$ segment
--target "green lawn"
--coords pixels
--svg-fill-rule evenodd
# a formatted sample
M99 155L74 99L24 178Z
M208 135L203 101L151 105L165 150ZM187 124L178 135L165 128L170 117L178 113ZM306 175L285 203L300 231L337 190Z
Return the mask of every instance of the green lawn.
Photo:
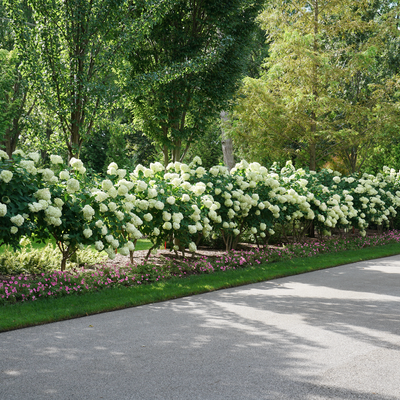
M32 302L18 303L0 307L0 332L20 328L115 310L156 302L232 287L298 274L355 262L365 260L400 254L399 244L390 244L379 247L372 247L321 255L310 258L300 258L242 269L203 275L196 275L181 279L176 278L169 280L141 286L113 288L83 295L74 295L57 298L50 298Z

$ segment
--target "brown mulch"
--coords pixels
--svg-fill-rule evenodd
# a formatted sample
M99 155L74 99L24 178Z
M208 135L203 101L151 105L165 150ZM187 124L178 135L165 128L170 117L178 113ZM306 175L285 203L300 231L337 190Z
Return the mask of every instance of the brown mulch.
M185 257L184 258L180 252L177 256L174 251L166 250L157 250L157 254L151 254L148 260L149 263L156 265L161 265L168 261L175 260L192 259L192 254L189 252L185 253ZM129 256L123 256L118 253L113 260L109 259L103 263L94 266L121 267L125 267L130 264L130 260ZM193 257L195 259L199 259L203 257L211 258L215 258L225 254L225 250L220 250L204 248L199 248L196 252ZM135 265L140 264L143 262L149 250L139 250L134 252L134 256L133 260Z

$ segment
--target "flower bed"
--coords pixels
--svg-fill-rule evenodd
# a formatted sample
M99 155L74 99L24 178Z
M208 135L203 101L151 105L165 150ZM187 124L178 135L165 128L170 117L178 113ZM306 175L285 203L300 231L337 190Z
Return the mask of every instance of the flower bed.
M10 304L22 301L33 301L43 298L64 296L75 294L79 295L112 287L125 286L136 286L169 279L173 277L180 278L195 274L207 274L222 271L253 267L286 259L306 257L313 257L319 254L330 253L367 247L373 247L400 242L400 231L391 231L366 237L338 238L332 238L325 241L317 241L291 244L286 247L276 247L256 248L248 250L233 251L211 258L204 256L197 258L186 258L178 260L170 260L158 266L145 261L135 266L129 265L129 261L126 266L100 266L95 269L79 269L68 272L57 271L28 277L24 275L14 276L0 282L0 304Z

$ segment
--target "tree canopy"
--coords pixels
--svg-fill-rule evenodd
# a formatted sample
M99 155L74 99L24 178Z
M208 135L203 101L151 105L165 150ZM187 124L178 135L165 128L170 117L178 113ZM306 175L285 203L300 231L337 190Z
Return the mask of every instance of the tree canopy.
M131 95L129 98L133 113L139 127L161 147L164 155L164 163L181 160L185 155L189 147L199 136L203 135L213 116L217 116L237 89L237 85L247 66L256 19L264 1L234 0L224 0L217 2L210 0L180 0L165 14L164 18L154 25L145 36L142 44L132 49L129 59L131 79L127 84ZM139 6L132 14L132 18L136 19L144 12Z
M318 162L325 161L328 154L341 155L349 170L354 171L360 166L360 151L369 148L375 140L388 132L389 126L396 127L396 108L389 99L394 94L397 83L395 76L389 70L383 74L378 60L388 48L381 28L389 29L391 25L389 16L391 9L382 17L382 8L374 8L368 0L359 2L331 0L316 0L310 1L294 0L290 2L271 1L260 18L261 24L267 31L271 40L270 55L265 61L266 72L258 79L246 78L238 97L232 133L238 143L242 142L264 157L276 157L280 154L292 153L292 158L302 155L307 159L310 169L316 169ZM258 137L264 142L264 146L259 146Z

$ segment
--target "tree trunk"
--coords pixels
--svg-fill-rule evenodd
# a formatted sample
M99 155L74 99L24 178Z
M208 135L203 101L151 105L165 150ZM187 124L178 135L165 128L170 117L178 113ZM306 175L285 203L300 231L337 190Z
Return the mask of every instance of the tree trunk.
M64 254L63 252L63 255L61 263L61 271L65 271L66 267L66 263L68 258L68 254Z
M223 124L228 122L228 117L226 112L222 111L220 115L222 121L221 134L222 142L221 140L224 162L225 166L227 167L229 171L233 168L235 164L233 152L233 143L231 138L227 137L226 133L223 127Z
M49 124L47 124L46 130L46 134L47 142L50 142L50 139L53 132ZM47 160L49 156L47 150L43 150L43 149L39 152L41 152L41 156L42 160L46 161Z
M166 168L169 163L169 153L167 145L164 144L163 147L163 151L164 167Z

